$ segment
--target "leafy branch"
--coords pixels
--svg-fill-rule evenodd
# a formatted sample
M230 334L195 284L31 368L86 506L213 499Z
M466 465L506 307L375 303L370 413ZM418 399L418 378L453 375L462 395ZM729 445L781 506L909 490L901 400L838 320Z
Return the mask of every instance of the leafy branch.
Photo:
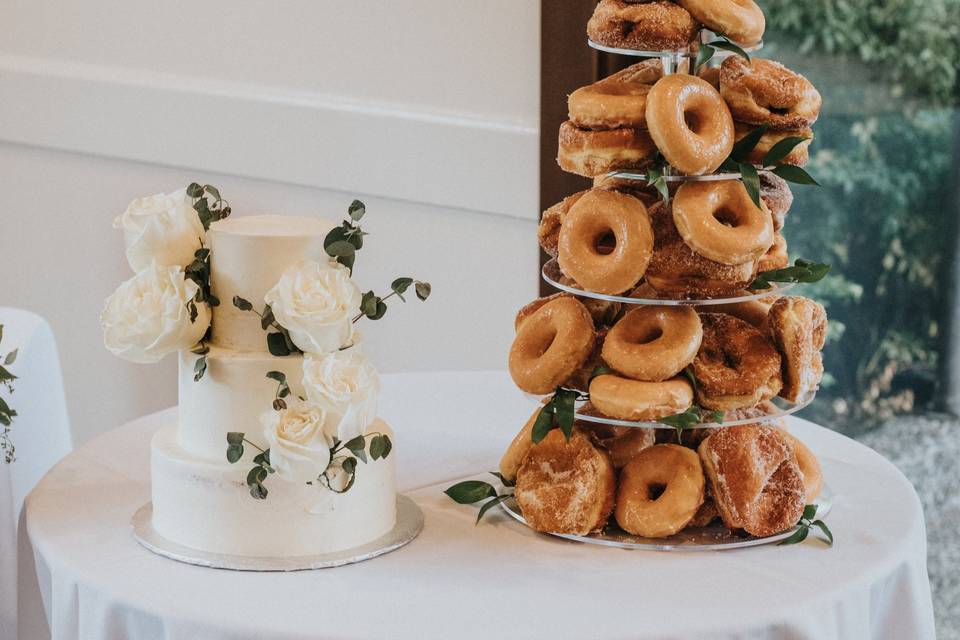
M263 312L258 312L248 300L235 295L232 302L235 307L242 311L250 311L258 315L261 321L261 328L266 332L271 326L275 331L267 333L267 345L270 353L275 356L281 357L303 352L293 342L287 329L280 325L276 320L270 305L265 306Z
M769 289L773 282L790 283L815 283L824 278L831 269L831 264L817 263L800 258L798 258L792 266L760 273L753 282L749 285L749 289L754 291Z
M778 544L781 545L788 545L797 544L803 542L808 536L812 527L818 528L822 535L821 539L828 547L832 547L834 542L834 536L824 521L819 519L815 519L818 509L818 505L810 504L805 506L801 517L797 525L797 530L789 537Z
M507 493L499 494L494 485L478 480L469 480L455 484L443 492L458 504L473 504L482 500L490 499L482 505L476 518L475 525L479 523L485 514L494 506L512 497L514 493ZM510 488L516 484L507 480L498 472L489 472L498 478L505 487Z
M694 74L705 64L713 58L717 49L727 50L744 58L748 62L752 61L749 53L729 39L726 35L717 32L718 39L701 45L694 66Z
M415 293L417 298L422 301L426 301L433 289L429 283L415 280L408 277L401 277L394 280L391 287L392 292L383 297L377 296L372 290L363 294L360 306L360 313L351 320L355 323L364 317L373 320L380 320L388 310L385 301L395 296L406 302L403 295L412 284L415 288Z
M748 193L755 204L760 207L760 189L758 168L748 159L768 129L768 125L764 124L752 130L735 143L730 155L721 166L720 170L726 172L739 173ZM792 136L778 141L766 152L760 164L760 168L768 170L789 182L798 184L819 186L819 183L802 168L783 163L796 146L808 140L806 137Z
M229 432L226 437L228 443L226 457L229 463L233 464L239 461L244 453L244 442L260 451L253 459L254 465L247 474L246 481L252 497L259 500L267 499L268 491L263 483L270 474L275 473L275 469L270 464L270 449L265 450L249 440L245 438L245 434L241 432Z
M191 323L195 321L198 315L197 303L206 303L213 307L219 306L220 300L212 293L210 285L210 249L203 246L201 240L201 247L195 252L193 261L184 268L185 278L193 281L199 286L196 295L186 304L190 314Z
M187 195L193 199L192 205L199 217L205 231L209 230L210 225L214 222L228 217L232 210L228 202L222 198L218 189L211 185L203 185L193 182L186 189Z
M363 247L363 239L365 235L358 223L363 217L366 211L364 203L355 199L348 208L348 219L343 221L341 225L331 230L324 239L324 248L328 255L349 269L352 274L357 252Z
M198 345L191 349L191 353L195 354L199 356L194 364L194 381L197 382L205 376L207 369L207 356L210 350L209 346L202 340Z

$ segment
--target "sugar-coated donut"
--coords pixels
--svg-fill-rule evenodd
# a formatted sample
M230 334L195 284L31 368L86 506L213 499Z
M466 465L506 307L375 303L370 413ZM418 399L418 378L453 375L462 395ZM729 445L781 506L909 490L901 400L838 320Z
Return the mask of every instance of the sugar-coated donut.
M770 307L777 298L776 296L762 298L722 304L697 306L697 311L701 313L719 313L728 314L740 319L766 333L767 317ZM744 291L740 294L747 295L753 292Z
M800 520L805 504L805 491L802 476L791 447L782 433L771 427L763 425L746 425L717 429L699 446L698 451L716 504L725 525L732 529L742 529L755 536L765 537L790 529Z
M723 181L686 182L678 189L672 205L673 219L682 238L694 251L711 260L729 265L738 265L757 260L770 248L774 241L772 218L762 201L760 208L752 201L743 183L738 180L721 180Z
M721 34L742 45L749 46L759 43L765 31L765 17L759 6L752 0L678 0L679 4L690 12L693 17L714 32Z
M651 421L684 412L693 404L693 390L687 378L679 377L659 382L643 382L608 374L594 377L589 387L590 401L594 408L603 415L614 419L636 421Z
M803 478L805 494L805 500L806 504L812 504L822 491L823 481L821 467L815 455L803 442L783 429L778 429L791 445Z
M784 220L793 203L793 195L787 182L783 179L769 171L760 171L759 175L760 183L760 197L771 213L774 231L780 231L784 225Z
M679 374L691 363L699 350L702 337L702 329L699 317L692 308L683 306L637 306L625 314L610 330L603 344L602 357L606 364L624 376L637 380L654 382L666 380Z
M570 209L564 219L558 239L558 263L562 272L590 291L607 294L618 294L634 287L643 277L653 252L653 232L645 206L638 199L626 194L600 189L593 189L578 200ZM612 236L612 244L602 247L603 242L609 242Z
M827 316L823 306L809 299L797 296L786 296L777 300L771 307L768 317L768 325L773 342L782 357L783 388L778 395L792 402L797 402L817 389L823 374L823 368L821 351L825 342L827 327Z
M719 512L712 497L707 491L703 503L689 523L687 527L692 527L699 528L707 526L720 517Z
M762 422L769 425L775 426L781 429L785 429L785 422L783 416L771 420L769 416L774 415L781 412L780 408L772 402L768 400L760 403L752 407L747 407L725 411L723 418L724 422L729 422L747 420L757 423Z
M636 128L621 128L612 130L600 131L581 129L568 120L560 126L558 145L558 165L565 171L590 178L609 172L641 169L649 165L656 155L656 147L647 130Z
M753 164L761 165L766 155L772 147L782 140L791 137L805 138L805 140L796 145L779 163L796 166L805 166L809 158L809 147L814 137L813 129L805 129L776 131L768 130L764 133L751 151L747 154L746 161ZM735 121L735 137L738 142L757 127Z
M754 327L740 319L726 314L716 313L700 313L704 334L700 350L692 364L692 370L697 382L697 400L701 406L709 409L726 411L756 405L775 396L782 387L780 355L764 334Z
M773 61L753 57L749 62L738 56L730 56L721 64L720 91L736 121L756 125L767 124L772 130L792 130L808 128L818 119L822 101L820 94L808 79Z
M774 233L774 242L765 254L761 256L757 264L757 271L761 273L787 267L789 263L787 247L787 243L783 235L779 233Z
M647 95L646 119L651 138L669 164L682 173L690 175L701 175L715 171L731 153L734 142L734 124L728 108L718 91L706 81L698 77L682 74L673 74L660 78Z
M501 459L499 465L499 471L506 481L514 481L517 473L525 457L533 445L532 438L532 430L542 408L541 404L532 414L511 442Z
M593 320L585 306L572 296L563 296L550 301L539 308L527 319L521 323L509 353L509 371L514 381L522 390L536 394L551 393L574 373L592 352L595 342L595 333Z
M573 389L586 393L589 391L589 385L595 370L599 367L605 367L606 365L602 358L601 351L603 343L609 330L607 327L601 327L597 329L597 336L594 348L589 355L581 365L562 385L564 388Z
M652 538L668 537L682 530L697 513L704 501L705 480L700 460L695 451L677 445L663 444L645 449L623 468L620 474L616 500L615 518L620 527L631 534Z
M660 202L648 209L655 236L654 253L645 273L646 285L654 294L638 295L633 297L660 298L679 298L733 295L751 283L755 275L755 262L748 262L738 265L728 265L710 260L697 253L684 242L675 225L671 207Z
M559 236L563 221L572 206L584 195L589 191L585 190L566 197L560 202L552 206L543 212L538 229L538 240L543 251L553 258L557 258Z
M664 50L685 50L696 37L700 26L687 11L674 3L661 0L641 3L627 2L620 0L601 0L587 24L587 32L590 39L599 44L610 47L639 50L659 51Z
M615 468L619 470L625 466L631 461L642 451L654 445L656 441L655 429L614 426L596 423L584 422L579 427L589 432L608 453Z
M554 429L539 443L530 448L516 474L515 498L528 525L535 530L543 532L586 535L605 526L613 509L616 484L615 471L607 453L593 444L587 435L575 428L569 442L560 430Z
M578 127L583 129L606 130L626 127L646 129L646 97L654 83L662 76L662 66L659 60L651 59L632 65L608 77L574 91L568 98L569 119Z
M706 81L719 91L720 85L720 67L714 67L702 66L697 73L698 77Z

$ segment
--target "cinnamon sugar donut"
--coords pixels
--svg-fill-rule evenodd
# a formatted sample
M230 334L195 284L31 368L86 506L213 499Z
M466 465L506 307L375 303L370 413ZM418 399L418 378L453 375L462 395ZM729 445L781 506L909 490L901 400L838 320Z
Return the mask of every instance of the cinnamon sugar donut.
M608 374L595 377L590 384L589 391L591 405L604 416L620 420L637 421L651 421L684 412L692 405L693 391L688 379L680 377L660 382L643 382Z
M646 286L655 291L654 295L633 296L656 298L677 298L732 295L746 287L754 280L755 264L749 261L739 265L728 265L710 260L693 251L682 239L674 223L671 208L661 202L651 207L649 211L655 237L654 252L645 274Z
M531 447L517 473L515 489L515 498L528 525L535 530L543 532L584 535L602 529L606 524L613 509L616 488L615 471L607 453L595 446L581 430L576 428L568 442L560 430L554 429L539 443Z
M509 371L514 381L522 390L536 394L544 394L552 392L569 378L582 364L594 349L595 333L593 321L585 306L572 296L565 296L551 300L538 309L520 325L509 354Z
M659 51L664 50L685 50L698 34L699 25L685 9L671 2L660 0L642 3L626 2L619 0L601 0L587 24L587 33L590 39L599 44L610 47L627 49Z
M768 324L771 337L782 358L783 387L779 395L792 402L796 402L817 389L823 374L823 368L821 351L825 342L827 327L827 317L823 306L809 299L797 296L785 296L776 301L771 307L768 317Z
M722 304L697 306L697 311L701 313L721 313L731 315L744 321L765 333L767 324L767 317L770 307L777 298L776 296L762 298ZM741 291L741 295L748 295L753 292Z
M692 370L697 382L696 396L700 405L708 409L724 411L753 406L776 395L782 387L780 355L764 334L744 321L726 314L714 313L700 314L704 334L701 347L692 364Z
M720 91L735 120L754 125L767 124L772 130L792 130L808 128L818 119L822 101L820 94L804 76L793 72L777 62L756 58L748 62L739 56L730 56L722 63L720 78L721 86Z
M789 263L787 247L787 242L781 233L774 233L774 242L765 254L759 260L757 264L757 272L762 273L787 267Z
M678 189L672 205L673 219L678 231L685 242L696 252L711 260L729 265L736 265L756 261L773 245L773 228L771 215L762 202L759 208L754 204L742 182L737 179L705 182L686 182Z
M668 537L685 528L699 510L704 501L705 480L698 454L692 450L675 445L665 444L651 447L641 452L621 471L616 499L615 517L620 527L631 534L652 538Z
M682 74L673 74L662 78L654 85L647 96L646 119L651 138L669 164L684 174L701 175L715 171L731 153L734 142L734 125L729 109L718 91L706 81L698 77Z
M636 198L622 193L593 188L575 203L564 218L558 241L558 263L562 272L590 291L607 294L618 294L635 286L643 277L653 252L653 233L645 206ZM601 249L600 245L612 236L612 249Z
M578 127L583 129L606 130L626 127L646 129L646 97L653 85L662 75L662 66L659 60L651 59L630 66L608 77L574 91L568 98L569 119Z
M674 377L690 364L698 352L702 338L701 322L696 312L691 307L649 306L637 306L628 312L611 328L602 346L602 359L611 367L623 375L636 380L656 382Z
M634 459L639 453L655 444L655 429L614 426L596 423L582 422L580 427L591 434L608 453L615 468L621 469Z
M606 131L595 131L577 128L571 121L566 121L560 126L558 146L558 165L565 171L590 178L607 172L641 169L649 165L656 153L656 147L647 131L639 128L623 128Z
M752 0L678 0L679 4L690 12L693 17L714 32L721 34L742 45L749 46L759 43L765 30L765 17L759 6Z
M783 434L775 429L764 425L746 425L718 429L700 445L698 451L717 507L725 525L732 529L743 529L754 536L765 537L790 529L800 520L805 504L805 493L802 475L791 448Z
M809 158L809 147L814 137L813 129L805 129L777 131L771 130L766 131L752 150L747 154L746 161L756 165L761 165L765 156L773 146L782 140L791 137L799 137L807 139L794 147L787 156L782 159L779 163L797 166L805 166ZM736 121L735 126L735 138L738 142L757 127Z
M563 221L572 206L584 195L589 192L585 190L566 197L560 202L552 206L543 212L538 229L538 240L543 251L553 258L557 258L559 236Z
M759 175L760 183L760 197L771 213L774 231L780 231L784 225L784 220L793 203L793 195L787 182L783 179L769 171L760 171Z
M803 478L806 504L812 504L822 491L823 480L820 464L813 452L800 440L783 429L778 429L790 444L794 453Z
M701 528L707 526L720 517L719 512L713 499L707 490L703 503L689 523L687 527Z

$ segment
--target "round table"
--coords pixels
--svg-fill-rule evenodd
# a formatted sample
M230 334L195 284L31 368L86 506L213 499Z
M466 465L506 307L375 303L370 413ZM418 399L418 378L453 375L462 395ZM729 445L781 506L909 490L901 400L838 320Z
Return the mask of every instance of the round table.
M828 520L837 540L832 549L811 538L803 544L718 552L676 553L631 551L580 544L534 533L497 510L475 527L476 509L451 502L441 491L456 481L494 469L502 450L533 409L502 372L384 375L381 414L395 429L400 488L419 504L427 517L423 533L408 546L375 560L334 569L289 573L247 573L188 566L154 555L134 542L129 523L131 514L149 499L149 438L156 429L176 418L175 408L155 414L103 434L64 459L40 483L28 498L21 552L33 558L35 575L20 581L21 620L45 619L53 638L130 639L483 638L502 636L529 638L934 638L933 617L926 567L926 542L921 508L914 490L900 472L875 452L845 437L802 420L790 419L790 428L818 454L836 500Z

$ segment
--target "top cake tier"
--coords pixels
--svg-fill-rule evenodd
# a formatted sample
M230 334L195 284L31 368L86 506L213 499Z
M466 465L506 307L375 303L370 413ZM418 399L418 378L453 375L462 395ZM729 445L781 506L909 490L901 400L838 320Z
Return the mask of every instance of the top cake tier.
M265 294L276 285L284 271L290 266L302 260L327 261L328 257L324 249L324 237L335 226L333 222L316 217L303 217L268 215L259 215L226 219L213 223L210 228L209 241L211 252L211 289L221 301L220 305L213 308L211 342L215 345L240 351L267 352L267 345L264 332L254 314L239 310L231 302L236 295L250 301L258 313L263 310Z

